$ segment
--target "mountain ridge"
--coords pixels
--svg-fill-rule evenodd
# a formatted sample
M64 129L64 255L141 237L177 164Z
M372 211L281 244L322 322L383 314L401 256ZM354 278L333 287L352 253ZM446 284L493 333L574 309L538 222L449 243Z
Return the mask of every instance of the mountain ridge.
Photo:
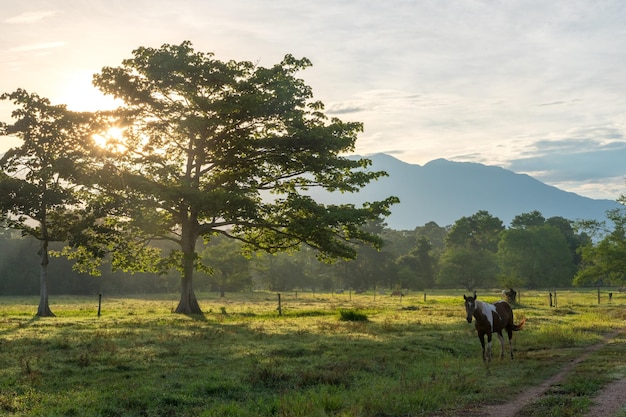
M325 193L318 190L310 192L318 201L329 204L353 203L360 204L364 202L381 200L393 195L399 197L400 203L391 207L392 214L386 220L388 227L398 230L411 230L432 221L441 226L451 225L463 216L470 216L480 210L485 210L508 225L515 216L537 210L546 218L558 216L571 220L586 219L605 220L607 210L622 206L617 201L593 199L575 194L544 183L526 174L518 174L500 167L470 162L455 162L441 158L433 160L423 165L411 164L399 160L387 154L376 154L365 157L373 161L370 169L386 171L389 175L369 184L358 193L348 194Z

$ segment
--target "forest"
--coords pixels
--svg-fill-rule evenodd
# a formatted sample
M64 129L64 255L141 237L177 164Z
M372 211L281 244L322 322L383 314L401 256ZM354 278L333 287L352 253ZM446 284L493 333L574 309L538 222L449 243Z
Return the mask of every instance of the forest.
M523 287L528 288L623 284L626 271L625 211L609 211L606 224L555 217L545 219L540 212L520 213L508 226L485 210L457 220L452 226L441 226L431 222L408 232L387 229L385 219L399 201L396 196L362 204L321 204L307 194L312 188L351 194L388 173L370 170L370 159L349 159L363 124L326 116L323 103L314 100L311 88L296 74L312 65L308 60L286 55L281 63L266 68L248 61L217 61L212 54L195 51L189 42L153 48L139 47L119 67L105 67L93 77L94 86L124 103L116 111L76 112L22 89L0 95L15 105L11 121L0 122L0 137L19 139L21 145L7 151L0 159L0 295L40 293L38 316L51 316L48 294L139 293L181 291L176 313L202 314L194 290L228 292L254 289L327 291L418 290L433 288Z
M413 230L399 231L386 228L383 223L368 227L385 242L380 251L366 245L357 245L357 258L330 263L318 261L312 249L304 247L292 253L264 254L259 252L251 255L242 254L242 243L219 235L208 244L198 241L200 258L213 270L196 274L196 290L225 293L251 290L329 292L376 290L389 293L394 290L415 291L437 288L460 288L471 290L478 288L561 288L576 285L601 285L621 287L626 284L619 263L626 253L613 253L607 248L625 246L621 225L598 241L591 240L591 232L577 231L578 223L559 217L546 219L538 212L519 214L508 228L485 210L471 216L461 218L452 225L443 227L431 222ZM50 294L85 295L95 294L122 295L177 292L181 276L176 270L165 273L131 273L103 268L100 277L78 272L73 269L74 262L62 256L55 256L48 267ZM38 242L6 228L0 235L0 295L33 295L39 292ZM52 254L60 254L63 244L58 242L53 248ZM620 221L619 213L609 213L614 220ZM607 269L603 273L598 270L602 265Z

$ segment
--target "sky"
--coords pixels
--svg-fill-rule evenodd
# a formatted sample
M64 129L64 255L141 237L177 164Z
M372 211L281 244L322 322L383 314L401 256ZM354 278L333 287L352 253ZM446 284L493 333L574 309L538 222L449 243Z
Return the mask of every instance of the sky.
M174 0L35 0L11 2L4 0L0 9L0 93L22 88L78 111L112 108L115 103L92 86L91 77L105 66L119 66L138 46L153 47L190 40L197 51L214 53L217 59L251 61L263 66L273 66L287 54L310 59L314 65L299 74L313 89L315 99L324 102L328 116L364 123L365 131L358 137L356 154L387 153L407 163L423 165L437 158L494 165L532 176L548 184L592 198L616 199L626 192L626 3L622 0L395 0L388 2L377 0ZM0 120L10 122L11 103L0 102ZM0 153L18 143L0 137Z

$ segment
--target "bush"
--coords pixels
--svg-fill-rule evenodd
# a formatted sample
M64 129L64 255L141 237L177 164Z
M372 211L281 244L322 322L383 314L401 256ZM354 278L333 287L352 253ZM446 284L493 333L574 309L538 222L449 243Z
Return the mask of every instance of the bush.
M351 321L353 322L358 321L368 321L368 318L366 314L353 310L340 310L340 321Z

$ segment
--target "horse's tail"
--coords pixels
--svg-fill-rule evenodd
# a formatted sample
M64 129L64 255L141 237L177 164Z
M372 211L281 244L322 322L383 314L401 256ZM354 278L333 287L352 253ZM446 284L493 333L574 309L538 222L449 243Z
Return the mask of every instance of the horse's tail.
M518 325L513 324L512 329L514 331L519 331L523 328L526 321L525 317Z

